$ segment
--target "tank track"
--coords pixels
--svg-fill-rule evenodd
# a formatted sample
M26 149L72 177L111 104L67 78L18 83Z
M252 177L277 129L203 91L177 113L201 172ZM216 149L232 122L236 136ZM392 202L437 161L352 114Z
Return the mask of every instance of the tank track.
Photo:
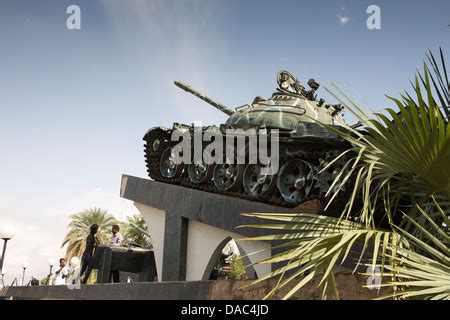
M175 178L167 178L162 176L160 170L160 158L165 148L175 144L171 142L169 134L161 129L155 129L148 132L144 138L145 142L144 147L146 164L148 176L156 181L171 184L178 185L189 188L246 200L261 202L277 206L292 208L296 207L308 201L316 199L326 201L324 194L312 194L306 197L299 202L294 204L289 203L284 200L276 186L268 194L257 197L252 196L245 193L244 188L242 184L237 190L231 191L224 191L217 189L211 181L207 184L196 184L190 181L187 172L187 165L185 165L181 174ZM279 164L280 169L286 162L295 159L300 159L308 162L314 165L317 173L327 161L344 151L343 149L328 149L330 150L299 151L286 155L281 156ZM162 141L166 147L158 148L155 152L152 142L156 140ZM344 188L341 192L348 193Z

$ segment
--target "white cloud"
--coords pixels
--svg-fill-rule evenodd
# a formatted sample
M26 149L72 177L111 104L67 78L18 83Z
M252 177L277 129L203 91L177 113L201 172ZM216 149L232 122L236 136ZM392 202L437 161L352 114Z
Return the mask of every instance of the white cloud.
M92 190L86 194L74 197L64 205L51 207L36 215L30 215L24 204L13 201L5 195L0 194L0 224L12 224L16 229L16 236L8 243L4 267L7 271L4 282L9 285L15 277L20 278L22 273L22 262L27 261L31 264L26 273L26 282L32 276L42 279L48 274L49 268L47 263L49 258L59 259L65 255L65 251L59 247L66 234L69 221L68 216L73 213L79 212L89 207L99 207L107 210L118 219L124 219L127 215L138 213L132 202L121 198L116 194L106 191L99 187Z
M350 17L346 15L340 14L338 14L337 17L338 17L338 21L340 25L345 25L350 22Z
M56 216L63 215L67 216L71 214L85 210L87 208L91 208L95 207L104 209L115 216L118 219L122 220L127 216L138 212L131 201L122 198L121 199L117 191L117 194L107 191L100 187L98 187L85 194L74 197L61 206L55 207L51 207L45 210L45 213L50 216Z
M199 0L187 3L182 1L170 3L164 0L146 1L141 0L127 3L116 2L104 0L100 1L114 28L115 34L125 55L139 60L149 79L154 78L157 73L159 81L166 90L167 105L171 106L168 112L168 120L172 116L176 116L177 121L189 123L193 121L201 120L205 123L220 123L226 120L225 115L173 86L173 80L182 80L207 93L211 74L216 78L221 70L217 63L227 50L226 42L220 38L215 22L217 12L226 10L223 6L219 6ZM153 44L158 44L158 50L162 51L170 49L167 55L171 57L170 63L168 63L162 68L156 65L154 61L147 58L155 49ZM129 35L136 31L136 26L140 26L137 30L146 30L148 43L139 43L139 48L135 46ZM203 14L199 20L197 9L201 5ZM192 119L193 115L200 112L202 118ZM162 125L172 125L170 120ZM172 19L167 19L168 14ZM123 12L125 6L127 11Z
M26 271L26 282L32 276L40 278L45 277L49 269L47 262L49 258L58 258L64 256L64 252L60 247L61 241L65 234L65 227L67 224L67 218L63 216L57 217L52 217L43 215L36 218L32 218L22 212L18 211L19 204L12 206L5 201L3 196L0 200L0 223L11 224L16 228L16 236L8 242L4 267L7 271L5 278L6 284L10 284L16 276L19 279L22 273L22 263L27 260L31 265Z

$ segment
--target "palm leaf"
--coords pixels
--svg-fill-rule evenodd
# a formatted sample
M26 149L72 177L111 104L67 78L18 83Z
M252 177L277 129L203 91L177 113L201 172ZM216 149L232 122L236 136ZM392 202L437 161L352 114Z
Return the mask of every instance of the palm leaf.
M390 298L409 298L444 299L449 297L449 260L450 172L450 129L448 125L450 110L450 87L443 53L441 48L439 61L429 52L422 72L417 74L413 83L414 94L404 93L400 99L389 97L396 109L386 108L385 113L366 114L355 101L333 83L333 90L325 89L351 112L364 126L361 132L349 127L346 133L330 126L324 125L351 143L353 154L336 177L327 195L331 195L328 206L332 205L338 193L349 180L356 177L352 192L340 218L336 218L307 214L281 214L261 213L245 214L251 217L265 220L269 223L247 225L247 227L277 230L277 234L256 237L243 240L260 240L281 242L278 247L285 245L286 251L264 260L259 263L285 262L285 266L266 275L255 282L274 277L280 278L277 284L267 297L272 297L276 291L289 284L293 285L285 298L289 298L315 277L320 277L324 297L329 284L334 285L333 269L347 259L352 248L359 245L361 250L356 266L381 266L382 277L391 277L390 281L382 285L393 289ZM361 210L355 211L355 203L359 198L364 202ZM283 278L287 271L291 272L290 276ZM381 225L389 229L382 231Z

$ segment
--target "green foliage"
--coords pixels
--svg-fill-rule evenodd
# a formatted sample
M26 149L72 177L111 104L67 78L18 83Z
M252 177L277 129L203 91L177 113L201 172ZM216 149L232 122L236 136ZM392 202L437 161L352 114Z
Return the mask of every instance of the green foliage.
M363 123L363 132L348 127L348 134L329 128L353 144L354 148L345 154L353 154L337 177L330 189L329 194L337 185L338 191L351 177L355 178L353 191L339 219L325 216L305 214L247 214L252 217L269 220L275 223L256 225L249 225L244 227L275 229L287 231L281 234L253 238L249 240L267 240L280 241L279 248L285 247L286 251L258 263L285 262L286 266L267 275L256 282L276 276L279 282L266 298L272 297L275 292L289 283L296 283L284 298L289 298L315 277L320 277L324 298L328 285L334 286L334 267L346 260L350 251L358 244L363 248L358 263L363 266L381 266L382 279L390 279L382 285L392 288L393 293L385 297L403 298L450 299L449 217L450 213L450 129L448 125L450 110L449 83L443 54L440 50L440 65L431 53L427 57L429 62L424 64L423 74L417 74L414 85L415 100L407 92L398 99L391 98L397 109L387 108L385 114L375 112L374 117L366 115L354 101L335 85L336 93L328 91ZM356 209L356 202L359 198L363 202L362 209ZM283 276L287 270L293 270L293 274L288 277ZM337 192L331 198L329 206L336 196Z
M97 234L102 244L106 244L110 235L111 226L117 223L113 216L105 210L98 208L91 208L70 216L71 221L68 226L69 230L61 246L62 247L67 246L66 257L68 258L76 256L80 257L85 248L86 240L89 234L91 225L95 224L99 224L99 230Z
M247 278L244 264L241 257L237 255L233 255L233 256L231 260L231 271L228 277L229 279L242 280Z
M128 244L135 244L147 249L152 248L152 245L148 228L141 214L136 214L131 216L128 216L125 222L120 223L123 237L124 237L124 241Z
M97 269L93 269L91 272L91 273L86 283L87 284L93 284L97 283L98 270Z
M126 222L119 222L110 214L105 210L98 208L91 208L70 216L69 231L64 239L61 247L67 246L66 257L68 258L76 256L80 257L84 250L86 239L89 234L91 224L98 224L100 228L97 234L101 244L106 244L111 236L111 229L114 224L119 224L124 238L124 245L132 244L136 244L145 248L150 248L152 247L148 228L142 216L138 214L127 217Z

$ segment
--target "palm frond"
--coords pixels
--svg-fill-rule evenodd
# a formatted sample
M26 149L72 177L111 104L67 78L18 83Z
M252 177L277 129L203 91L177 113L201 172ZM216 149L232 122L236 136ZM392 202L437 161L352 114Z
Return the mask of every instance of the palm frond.
M378 257L379 253L385 254L389 247L386 244L399 245L398 241L403 241L404 245L408 245L404 239L396 236L391 231L374 230L353 222L323 215L303 214L287 214L249 213L245 216L281 222L277 224L247 225L241 227L253 227L277 230L285 230L286 233L239 239L242 241L250 240L281 241L298 241L294 247L264 260L258 262L258 264L277 263L283 262L287 264L278 270L271 272L255 281L257 283L270 278L282 276L286 271L293 271L292 275L280 281L277 287L268 294L267 298L271 297L276 291L293 282L300 280L285 298L288 298L303 287L312 278L311 273L321 278L320 285L328 286L333 277L332 272L335 267L344 264L350 253L358 244L360 249L357 253L358 261L362 260L367 250L372 247L372 257ZM378 263L377 259L372 259L373 269Z
M68 226L69 230L60 247L66 247L66 258L74 257L75 256L80 257L85 248L85 242L90 230L91 225L95 224L99 224L99 230L97 234L102 244L108 242L109 231L113 225L117 223L114 217L105 210L98 208L91 208L75 214L70 215L71 220Z
M327 128L351 143L353 154L337 176L327 195L331 195L327 208L332 205L339 191L350 181L354 181L353 189L339 219L311 214L286 214L254 213L245 215L269 221L268 223L248 225L246 227L271 229L279 233L246 239L279 242L278 248L284 247L285 251L259 262L263 264L283 262L285 266L266 275L254 282L259 282L269 278L278 277L278 282L267 298L283 287L294 284L285 298L289 298L315 277L319 277L324 293L329 285L335 285L333 272L334 268L345 261L357 247L359 256L356 266L380 266L383 280L387 277L392 279L382 285L392 289L392 294L386 297L403 298L448 299L450 290L449 240L450 194L450 130L449 126L450 102L450 85L442 49L438 60L429 52L422 72L417 74L413 83L414 94L404 93L400 99L389 97L395 108L387 108L384 113L366 114L355 101L333 83L333 90L325 89L333 96L363 124L363 130L358 131L348 126L346 133L328 125ZM362 208L357 210L356 201L362 201Z

